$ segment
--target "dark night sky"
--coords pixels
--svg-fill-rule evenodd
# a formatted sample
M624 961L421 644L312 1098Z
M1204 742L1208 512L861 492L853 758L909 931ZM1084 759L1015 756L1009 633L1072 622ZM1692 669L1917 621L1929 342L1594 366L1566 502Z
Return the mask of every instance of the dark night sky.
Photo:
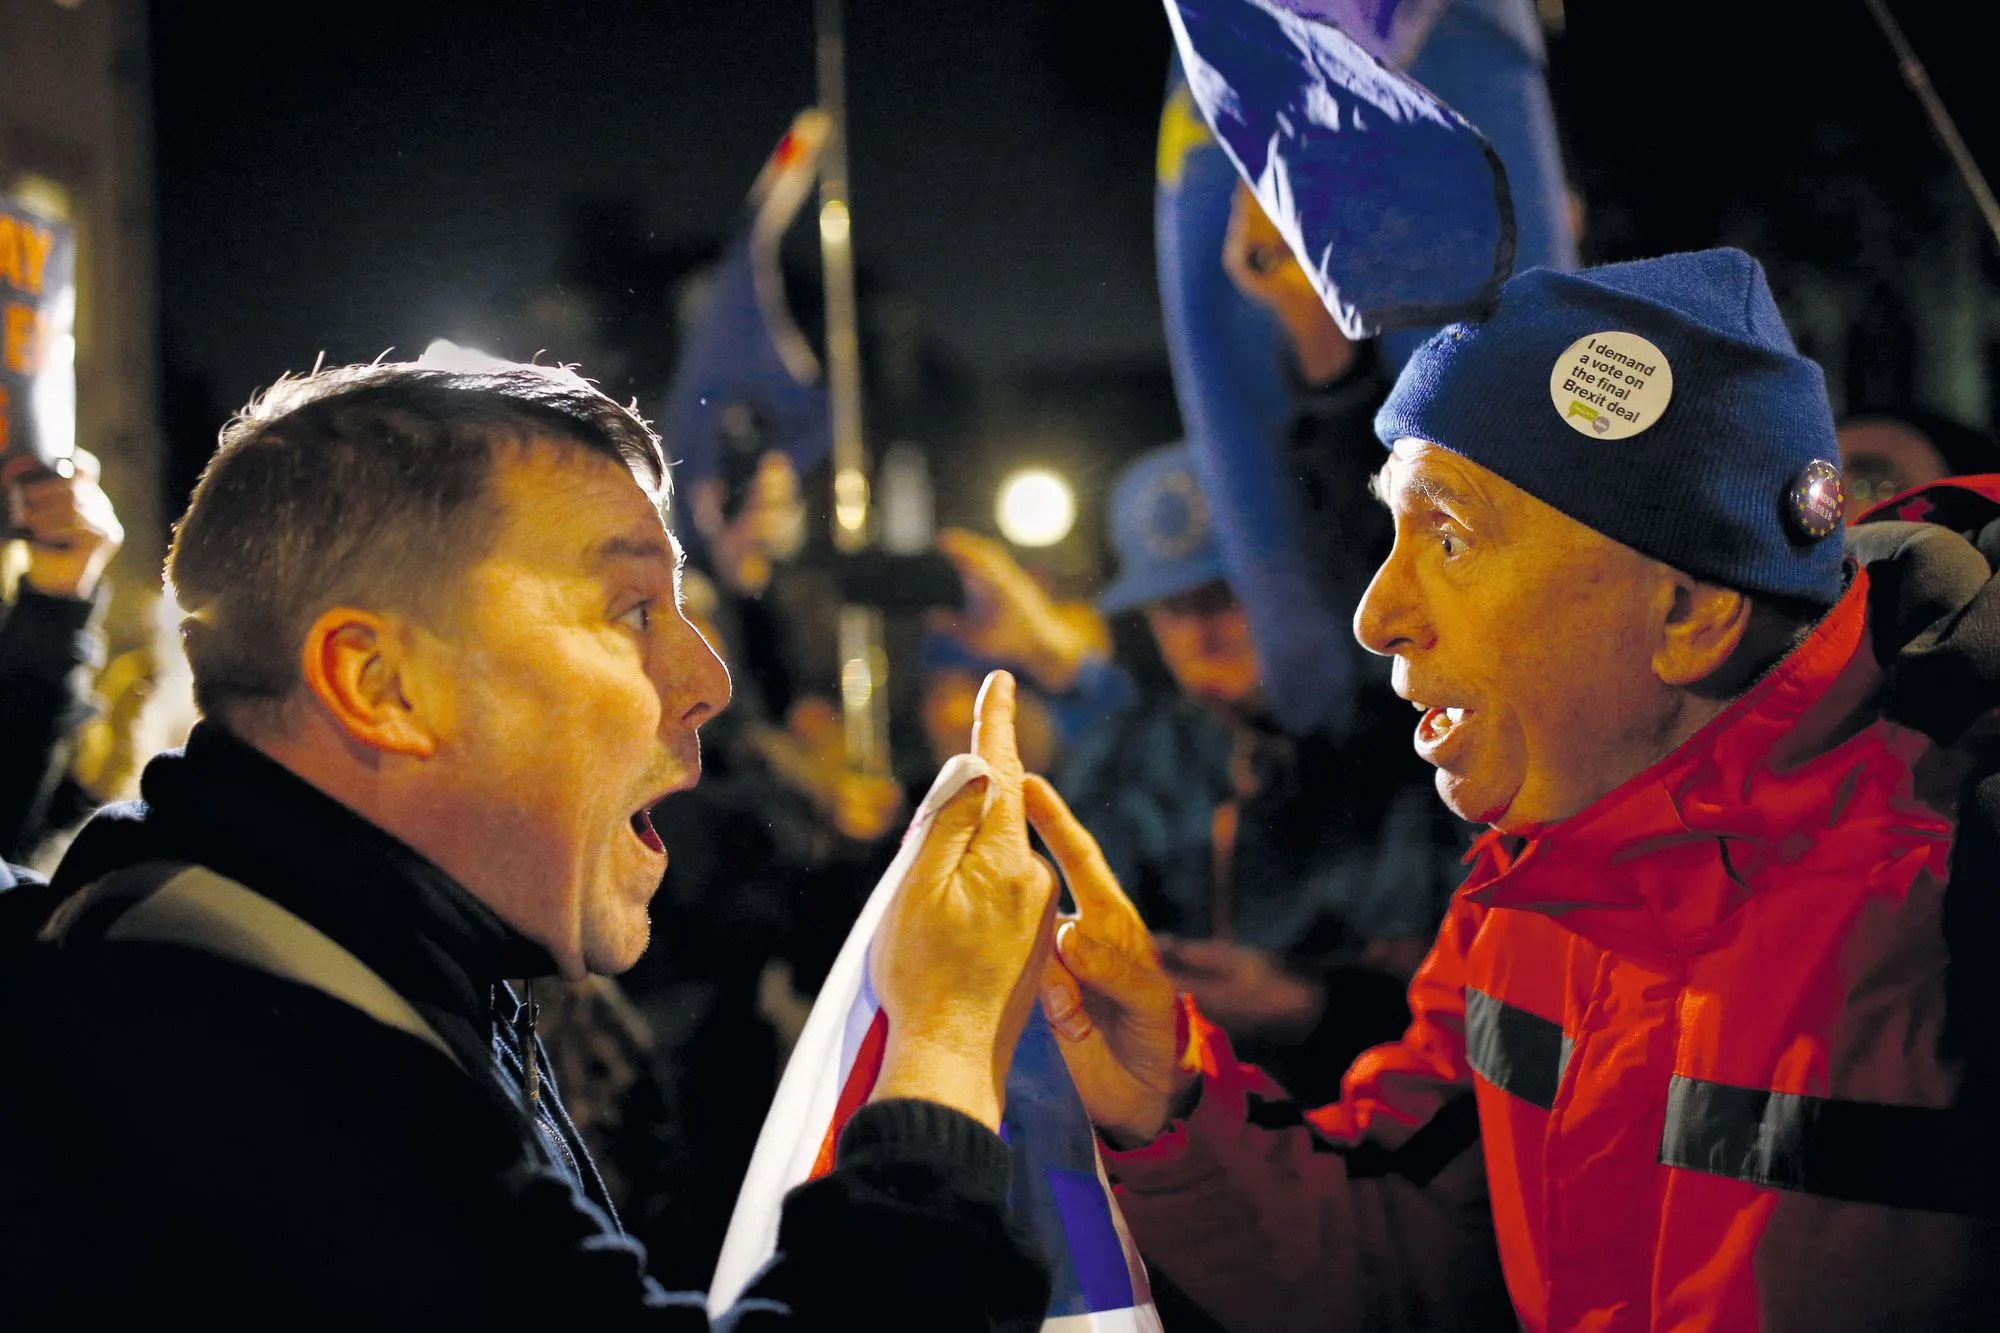
M433 335L484 336L514 356L539 349L506 344L497 318L561 269L565 221L578 197L633 197L661 243L713 240L726 230L763 155L813 89L810 0L683 0L665 4L365 3L247 27L233 6L157 5L154 11L165 335L171 364L207 377L225 404L323 350L336 361L415 352ZM1047 366L1129 365L1163 358L1151 257L1151 146L1168 40L1156 0L949 0L871 5L849 2L853 178L858 253L877 288L912 298L944 354L984 375ZM1711 242L1733 210L1769 210L1782 221L1773 241L1835 267L1861 258L1854 223L1817 183L1825 173L1861 172L1909 246L1925 245L1944 162L1857 0L1689 0L1667 7L1570 2L1569 30L1554 48L1559 104L1593 208L1592 253L1607 259ZM1984 158L2000 151L1993 83L1943 0L1893 0Z
M169 358L211 377L226 400L325 350L335 361L369 357L392 345L411 355L431 337L492 329L492 313L559 268L566 214L577 197L634 196L663 243L718 237L729 227L752 176L790 118L815 92L808 0L704 0L670 5L352 4L315 12L309 27L244 28L233 8L161 5L155 11L162 268ZM1151 142L1168 36L1150 0L1123 0L1077 22L1064 4L850 6L852 189L860 257L880 285L913 296L948 354L984 365L1134 361L1162 356L1150 247ZM1114 48L1099 27L1123 15L1137 34Z

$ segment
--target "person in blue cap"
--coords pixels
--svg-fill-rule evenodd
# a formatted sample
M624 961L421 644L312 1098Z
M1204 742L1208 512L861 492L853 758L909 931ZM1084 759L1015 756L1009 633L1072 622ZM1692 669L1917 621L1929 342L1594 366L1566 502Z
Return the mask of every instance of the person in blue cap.
M1174 979L1259 1062L1305 1091L1335 1092L1337 1071L1360 1049L1393 1036L1407 1019L1401 989L1436 929L1464 843L1461 828L1430 796L1424 768L1402 741L1403 708L1378 677L1363 688L1351 728L1290 737L1275 723L1266 706L1245 611L1231 590L1186 444L1174 444L1140 456L1116 478L1109 509L1120 574L1097 602L1103 614L1142 616L1172 685L1140 694L1108 658L1108 643L1068 624L999 546L963 534L940 535L966 580L991 658L975 665L1009 665L1048 688L1070 738L1053 773L1163 945Z
M1987 720L2000 700L2000 510L1989 479L1896 511L1940 522L1870 520L1843 543L1841 472L1823 374L1792 345L1759 264L1738 250L1709 250L1566 274L1534 269L1510 280L1488 319L1448 326L1416 352L1375 422L1390 457L1377 482L1396 536L1354 619L1358 640L1393 663L1394 685L1445 805L1489 829L1409 994L1413 1020L1402 1038L1358 1057L1334 1102L1311 1110L1235 1055L1225 1035L1184 999L1102 857L1051 787L1030 783L1028 811L1064 870L1081 915L1061 928L1044 998L1146 1258L1231 1328L1984 1329L2000 1326L2000 1010L1982 973L2000 947L2000 781Z

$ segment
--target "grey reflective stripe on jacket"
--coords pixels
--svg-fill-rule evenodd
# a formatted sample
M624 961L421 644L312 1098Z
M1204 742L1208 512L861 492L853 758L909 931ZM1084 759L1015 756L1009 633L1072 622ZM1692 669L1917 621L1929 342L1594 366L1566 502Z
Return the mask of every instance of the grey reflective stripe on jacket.
M116 894L136 887L127 876L152 878L160 884L123 913L103 935L107 941L169 943L202 950L326 994L384 1024L422 1040L463 1068L463 1062L419 1012L363 961L305 920L243 885L201 866L149 863L110 875L86 892Z

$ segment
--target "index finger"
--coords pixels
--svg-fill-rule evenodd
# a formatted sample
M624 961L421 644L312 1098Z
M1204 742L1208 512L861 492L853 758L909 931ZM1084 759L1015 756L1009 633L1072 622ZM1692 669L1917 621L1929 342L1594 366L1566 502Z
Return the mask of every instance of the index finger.
M1022 802L1023 767L1019 758L1015 730L1016 683L1010 673L996 670L987 675L975 705L972 752L989 765L995 786L988 819L982 825L970 853L983 856L998 855L1004 860L1028 853L1027 828Z
M1125 918L1131 924L1139 924L1137 912L1123 892L1094 837L1078 821L1049 781L1037 774L1027 777L1024 790L1026 813L1030 823L1046 843L1062 871L1082 917L1103 920L1107 917Z
M1019 756L1015 728L1017 685L1010 672L996 670L987 675L976 700L972 744L973 753L987 761L1001 781L1003 792L1009 790L1018 793L1024 774Z

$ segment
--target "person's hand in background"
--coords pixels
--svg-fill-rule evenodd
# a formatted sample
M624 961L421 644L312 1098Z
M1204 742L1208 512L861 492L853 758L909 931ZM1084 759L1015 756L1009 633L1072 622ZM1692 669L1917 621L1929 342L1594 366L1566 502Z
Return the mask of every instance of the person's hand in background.
M1319 1020L1325 1004L1325 991L1317 982L1294 975L1272 953L1228 941L1207 939L1162 939L1158 943L1167 974L1178 988L1192 994L1204 1015L1234 1036L1296 1040L1305 1036Z
M5 490L9 527L26 540L29 558L24 576L29 587L45 595L86 600L93 596L104 570L122 544L124 533L108 495L99 486L100 466L95 457L79 449L70 462L67 476L26 457L12 460L0 472L0 488Z
M764 452L734 514L724 514L726 484L718 477L707 477L694 484L690 497L694 521L707 542L717 578L732 592L753 597L762 595L771 582L776 566L794 557L804 544L806 518L797 472L789 457L778 449Z
M1223 267L1237 287L1246 297L1270 308L1287 331L1303 378L1311 385L1329 384L1344 375L1355 363L1355 348L1333 319L1277 227L1264 212L1247 185L1238 182L1222 255Z
M1100 615L1086 605L1056 602L998 541L960 529L945 529L938 534L935 545L956 567L968 593L965 613L940 618L940 626L976 655L1017 666L1046 690L1058 694L1071 687L1084 661L1109 654L1109 635Z
M906 806L902 787L892 778L858 771L847 764L844 728L838 707L822 696L808 695L799 700L788 715L786 733L797 743L804 764L796 770L801 783L821 812L843 837L869 844L889 834Z

